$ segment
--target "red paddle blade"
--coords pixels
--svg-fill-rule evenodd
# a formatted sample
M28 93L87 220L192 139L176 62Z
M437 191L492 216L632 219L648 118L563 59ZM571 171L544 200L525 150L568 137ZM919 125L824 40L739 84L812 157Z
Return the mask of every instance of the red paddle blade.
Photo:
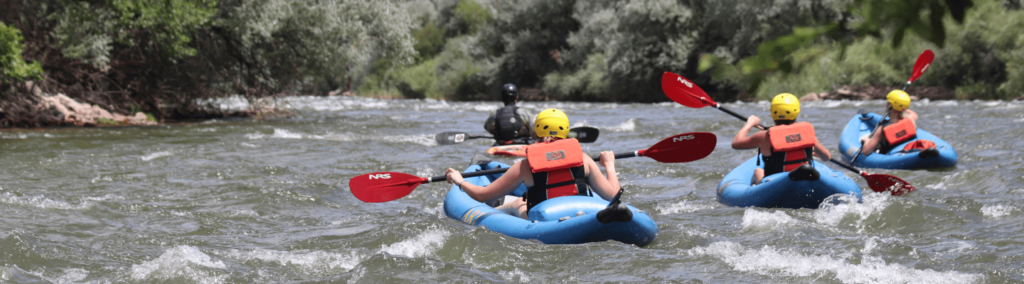
M919 56L915 63L913 73L911 77L907 82L912 82L919 78L930 66L935 56L931 50L924 50Z
M861 175L866 179L869 186L874 192L888 192L894 196L899 196L910 192L916 190L914 186L907 182L897 177L883 174L869 174L862 172Z
M694 161L706 157L712 153L717 143L717 138L713 133L705 132L693 132L680 134L664 139L647 149L638 152L638 155L649 157L659 162L668 163L678 163Z
M369 203L387 202L401 198L411 193L416 186L428 182L426 178L419 177L407 174L395 172L375 172L354 177L350 179L349 186L354 196L360 200Z
M701 108L705 106L717 106L717 104L698 86L687 79L677 74L670 72L664 72L662 78L662 88L667 97L676 102L683 105L694 108Z

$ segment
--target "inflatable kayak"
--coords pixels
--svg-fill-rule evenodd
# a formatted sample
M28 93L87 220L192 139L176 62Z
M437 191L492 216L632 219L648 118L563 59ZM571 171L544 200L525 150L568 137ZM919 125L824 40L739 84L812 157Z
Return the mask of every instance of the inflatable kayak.
M445 199L444 207L447 217L475 226L484 226L490 230L520 239L534 239L547 244L573 244L611 240L642 246L650 243L657 237L657 225L647 213L634 207L622 204L617 208L622 210L606 210L610 202L597 196L568 196L551 199L534 206L529 213L529 221L495 209L487 204L475 200L457 186L452 186ZM510 167L504 163L483 161L467 168L466 172ZM500 174L466 178L467 182L482 186L489 184L500 176ZM522 185L512 193L519 198L526 192L526 187Z
M718 186L717 193L720 203L731 206L747 207L752 206L756 207L807 208L817 208L827 197L837 194L849 194L861 198L861 189L857 183L842 173L827 167L825 163L818 161L814 161L812 166L805 165L798 169L790 172L777 173L763 178L762 183L752 186L751 181L760 159L759 155L741 164L726 175ZM764 165L763 161L759 164Z
M860 137L865 137L873 131L882 116L874 113L865 113L855 115L846 126L842 132L840 139L839 148L845 161L856 167L892 169L916 169L950 167L955 167L959 156L949 143L920 128L916 129L916 138L904 142L897 145L888 153L876 153L869 155L860 155L855 162L849 162L861 148ZM935 144L935 150L903 152L902 149L908 144L920 139L929 140Z

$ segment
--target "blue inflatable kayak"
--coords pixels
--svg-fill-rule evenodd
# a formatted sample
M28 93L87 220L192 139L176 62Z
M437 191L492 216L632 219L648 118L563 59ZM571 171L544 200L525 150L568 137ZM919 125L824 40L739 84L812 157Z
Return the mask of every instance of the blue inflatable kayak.
M756 207L807 208L817 208L827 197L837 194L848 194L856 196L859 201L861 197L861 189L857 183L842 173L827 167L825 163L818 161L813 161L813 167L805 167L789 172L777 173L763 178L762 183L752 186L751 181L760 158L759 154L734 169L725 176L719 185L717 194L720 203L731 206L747 207L752 206ZM761 168L765 163L761 162Z
M951 145L945 141L918 127L916 138L897 145L888 153L875 153L867 156L861 155L851 165L857 167L892 169L917 169L951 167L956 166L958 155ZM856 114L849 122L842 132L840 139L839 148L845 161L849 163L861 148L860 138L869 135L874 129L883 116L873 113ZM902 152L903 147L919 139L932 141L936 146L937 153L933 151L924 151Z
M652 243L657 235L657 225L647 213L631 206L624 205L628 210L621 210L610 221L606 210L599 219L599 212L608 207L609 202L597 196L569 196L550 199L535 206L529 213L529 221L497 210L486 204L475 200L457 186L452 186L445 199L444 208L448 217L475 226L484 226L490 230L520 239L535 239L547 244L573 244L611 240L642 246ZM468 167L466 172L510 167L505 164L497 162L484 162ZM466 178L467 182L482 186L489 184L498 178L500 174ZM521 197L526 191L526 187L522 185L512 193ZM623 212L632 216L627 220L623 218Z

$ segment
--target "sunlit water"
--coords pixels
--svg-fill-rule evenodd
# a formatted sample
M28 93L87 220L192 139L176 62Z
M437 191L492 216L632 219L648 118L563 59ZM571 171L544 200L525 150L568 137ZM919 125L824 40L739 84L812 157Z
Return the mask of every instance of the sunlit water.
M464 168L473 156L483 152L491 141L477 140L454 146L437 146L432 135L443 131L463 131L484 136L482 121L499 103L453 103L442 101L301 97L281 101L298 114L291 118L270 121L222 120L152 127L4 130L0 135L0 214L0 282L33 283L178 282L182 283L381 282L560 282L817 283L999 283L1024 281L1024 106L1017 102L914 102L922 127L952 143L961 156L957 168L938 170L868 170L898 176L916 185L919 191L896 198L865 190L863 202L828 206L815 210L727 207L716 202L715 187L724 175L756 152L731 150L729 142L742 122L713 108L693 109L674 104L522 103L523 108L533 113L552 106L566 110L574 126L587 125L601 129L599 141L583 146L591 154L602 150L631 151L644 149L663 138L682 132L707 131L718 134L718 148L707 159L683 164L662 164L648 158L620 159L616 164L626 192L622 200L650 213L660 226L657 240L645 248L613 242L550 246L529 240L515 239L445 217L442 207L447 183L422 184L404 199L371 205L355 199L348 188L348 178L373 171L394 171L423 176L441 175L447 167ZM815 123L818 138L836 153L840 131L858 108L880 111L883 101L805 103L800 119ZM725 104L739 113L765 115L768 103Z

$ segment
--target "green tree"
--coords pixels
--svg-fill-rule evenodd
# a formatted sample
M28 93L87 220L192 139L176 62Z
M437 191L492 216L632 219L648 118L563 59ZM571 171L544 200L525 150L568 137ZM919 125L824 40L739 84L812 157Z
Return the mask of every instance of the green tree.
M911 0L897 1L875 0L855 0L845 6L841 18L837 22L795 27L790 34L777 37L759 44L757 54L743 59L731 67L723 63L720 58L705 56L701 64L702 70L713 69L716 77L727 77L740 88L755 93L768 74L778 71L787 74L801 70L809 57L795 57L798 50L815 44L822 40L828 40L838 43L844 51L847 46L853 43L856 36L867 35L885 40L895 48L903 43L906 33L910 32L940 47L944 46L946 39L946 15L959 23L963 23L966 11L975 4L970 0ZM839 55L841 61L845 53L841 51Z
M39 78L42 73L42 68L38 62L28 63L22 57L23 48L20 30L14 27L8 26L0 22L0 67L3 81L6 82L8 78L17 81L22 81L28 79Z
M225 1L215 30L225 42L231 53L239 54L226 62L232 65L227 71L229 77L245 79L241 85L246 88L268 89L274 92L291 89L298 91L349 89L353 83L367 74L376 58L388 58L389 65L404 65L412 63L415 52L410 32L413 27L412 21L408 14L392 0L341 0L328 2L313 0L290 1L286 0Z

